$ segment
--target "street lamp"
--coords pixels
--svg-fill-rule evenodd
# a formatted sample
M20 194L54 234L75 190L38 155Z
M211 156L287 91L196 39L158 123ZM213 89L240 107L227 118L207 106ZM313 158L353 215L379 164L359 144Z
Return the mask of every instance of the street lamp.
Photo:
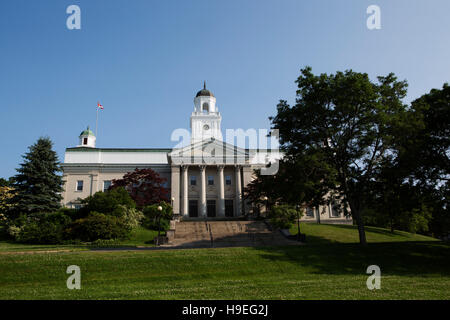
M297 240L300 241L300 234L301 236L300 231L300 205L298 204L296 205L297 217L297 223L298 229Z
M159 247L160 235L160 222L163 208L161 207L163 206L158 206L157 209L159 211L158 226L158 231L157 244Z
M266 196L265 195L263 199L265 202L265 208L266 216L267 218L268 206L268 197Z

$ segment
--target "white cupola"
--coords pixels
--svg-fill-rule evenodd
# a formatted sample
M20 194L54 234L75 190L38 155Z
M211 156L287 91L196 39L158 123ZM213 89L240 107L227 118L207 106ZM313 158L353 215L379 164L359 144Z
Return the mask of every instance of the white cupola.
M194 111L191 116L191 144L207 139L213 138L215 139L222 140L221 126L221 116L216 105L216 99L212 93L206 89L206 84L204 81L204 88L197 93L194 99Z
M94 133L90 130L89 125L86 130L82 131L79 137L79 145L76 147L86 147L95 148L96 140Z

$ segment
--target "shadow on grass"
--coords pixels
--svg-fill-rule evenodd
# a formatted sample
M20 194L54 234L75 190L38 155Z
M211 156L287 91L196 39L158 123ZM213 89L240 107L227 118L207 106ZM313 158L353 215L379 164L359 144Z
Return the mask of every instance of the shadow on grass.
M383 275L406 275L426 277L432 275L450 276L450 245L442 242L385 242L383 243L373 243L363 247L359 244L335 243L319 244L311 246L267 248L257 248L262 251L260 257L275 262L286 262L305 267L312 268L312 273L323 274L353 274L358 275L365 274L368 265L378 265Z
M406 232L402 232L395 230L392 233L390 230L367 226L363 227L365 228L366 232L368 231L372 233L376 233L382 235L391 237L400 236L405 236ZM333 227L335 228L349 230L357 230L355 225L348 225L334 224Z

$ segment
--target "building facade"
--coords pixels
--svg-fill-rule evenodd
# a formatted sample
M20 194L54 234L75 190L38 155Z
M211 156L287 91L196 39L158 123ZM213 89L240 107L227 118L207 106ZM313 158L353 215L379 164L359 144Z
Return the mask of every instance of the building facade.
M228 217L238 217L253 213L254 209L251 204L243 200L243 188L254 178L253 171L281 159L282 154L276 150L260 149L245 149L223 142L221 127L221 118L214 95L205 86L194 97L194 109L190 117L191 141L186 147L161 149L147 148L134 149L126 148L96 148L96 137L89 128L80 133L78 146L66 149L63 166L65 186L63 194L63 206L74 208L81 206L81 200L99 191L107 190L113 180L122 178L127 172L131 172L138 168L150 168L166 179L166 187L170 189L171 203L175 214L179 214L184 218L205 218L210 219ZM352 221L343 217L341 213L330 205L318 208L310 208L302 219L314 221L318 219L324 221L345 222Z

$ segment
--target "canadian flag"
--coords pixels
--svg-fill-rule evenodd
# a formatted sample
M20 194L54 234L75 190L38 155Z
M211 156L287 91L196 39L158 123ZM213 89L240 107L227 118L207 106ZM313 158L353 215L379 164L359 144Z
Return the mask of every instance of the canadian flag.
M97 107L103 110L104 109L102 105L101 105L99 101L97 104Z

